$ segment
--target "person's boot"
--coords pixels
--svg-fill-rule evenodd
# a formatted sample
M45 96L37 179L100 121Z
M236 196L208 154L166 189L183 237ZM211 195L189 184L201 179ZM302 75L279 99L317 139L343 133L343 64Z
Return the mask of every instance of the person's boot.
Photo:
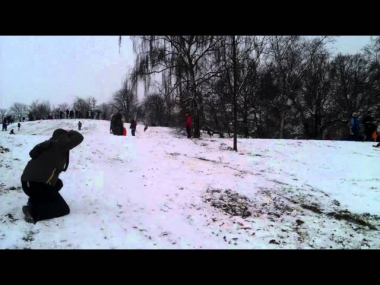
M25 220L26 222L36 224L36 220L33 217L30 212L29 206L24 206L23 205L22 210L25 216Z

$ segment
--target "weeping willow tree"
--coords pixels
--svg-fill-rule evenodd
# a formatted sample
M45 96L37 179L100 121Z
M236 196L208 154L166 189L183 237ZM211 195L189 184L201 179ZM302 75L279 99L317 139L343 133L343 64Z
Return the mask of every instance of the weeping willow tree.
M214 70L212 62L208 59L210 54L213 53L219 40L219 37L213 36L136 36L132 37L134 51L137 55L135 64L131 74L131 79L135 88L140 80L144 81L145 91L149 91L151 83L152 76L159 73L167 72L168 76L174 79L172 83L178 87L181 95L186 97L180 99L182 109L187 109L191 110L194 122L194 137L199 139L200 133L203 104L201 91L201 86L218 72ZM121 38L119 38L119 46L121 43Z

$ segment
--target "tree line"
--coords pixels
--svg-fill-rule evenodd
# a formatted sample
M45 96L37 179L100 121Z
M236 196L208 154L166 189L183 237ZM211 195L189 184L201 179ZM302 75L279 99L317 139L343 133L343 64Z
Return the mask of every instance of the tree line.
M201 130L207 130L222 136L232 136L244 138L295 138L322 139L327 132L335 139L341 138L346 123L354 111L362 115L371 110L375 117L380 118L380 37L374 37L363 50L355 54L332 54L328 44L334 41L334 37L323 36L315 37L293 36L166 36L131 36L136 57L133 67L120 90L116 91L107 103L98 104L92 96L86 99L78 98L70 105L65 103L54 107L46 101L42 102L35 101L29 106L15 102L9 111L19 119L26 114L33 117L45 117L50 113L72 108L83 112L94 111L99 113L101 119L109 119L111 115L121 108L124 118L160 126L183 127L185 113L190 111L194 124L194 138L201 137ZM137 86L143 82L146 95L140 103L137 97ZM0 115L4 117L6 110L0 109ZM160 81L154 80L160 75ZM120 36L119 45L123 44Z
M368 46L356 54L341 54L333 55L328 46L335 38L327 36L313 37L291 36L132 36L136 60L130 76L133 89L140 82L144 83L145 89L149 95L145 98L146 109L151 111L151 118L157 121L160 126L168 123L166 118L170 118L170 124L182 125L185 112L190 111L194 121L194 137L199 137L202 130L209 130L222 136L226 134L247 138L298 138L321 139L326 132L338 140L346 127L346 123L354 111L362 115L371 110L380 118L379 110L380 96L380 37L373 38ZM152 80L156 74L162 75L160 84Z

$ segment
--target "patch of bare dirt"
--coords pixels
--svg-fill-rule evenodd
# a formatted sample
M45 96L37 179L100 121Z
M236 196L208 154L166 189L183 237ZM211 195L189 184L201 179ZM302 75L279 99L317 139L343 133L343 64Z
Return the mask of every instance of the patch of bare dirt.
M252 203L247 197L240 194L229 189L227 190L216 189L212 190L208 189L204 198L205 202L210 203L211 206L220 210L230 215L235 216L239 216L243 218L248 217L252 215L251 211L249 209L252 205Z

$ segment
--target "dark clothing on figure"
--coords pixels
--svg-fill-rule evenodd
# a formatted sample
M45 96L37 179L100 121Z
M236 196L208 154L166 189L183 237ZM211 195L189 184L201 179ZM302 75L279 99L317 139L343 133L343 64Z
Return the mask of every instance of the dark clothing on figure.
M114 135L121 136L123 133L123 125L113 125L112 128L112 132Z
M34 223L41 220L62 216L68 214L70 210L67 204L58 192L63 187L63 183L59 177L60 173L67 170L69 163L69 151L79 145L84 139L80 133L72 130L68 131L61 129L54 130L53 137L37 145L29 152L31 159L27 164L22 174L21 179L22 187L26 195L29 195L28 206L28 211L33 218ZM27 215L25 213L27 222Z
M376 126L373 122L373 118L368 114L363 118L362 123L364 127L365 139L367 141L372 141L372 135L375 130L376 130Z
M70 213L70 209L67 203L59 193L60 189L64 186L60 178L54 186L50 186L46 184L42 183L32 182L22 182L22 188L25 194L29 197L28 202L29 211L33 218L35 222L47 219L50 219L66 215Z
M187 138L191 138L191 128L190 127L186 127L187 134Z
M187 136L189 138L191 138L192 122L191 116L188 114L186 117L186 124L185 122L186 126Z
M52 138L37 145L31 150L29 154L32 159L27 164L21 177L22 182L28 181L44 183L54 186L60 173L65 170L65 168L68 164L68 152L80 144L84 138L79 132L72 130L68 132L62 129L55 130Z
M359 133L361 129L360 125L356 117L351 117L350 124L350 130L351 134L350 136L350 140L357 141L361 140L360 139L360 135Z
M369 114L365 116L362 121L362 124L364 124L368 122L372 122L373 120L373 119Z
M121 113L116 113L112 118L111 122L112 126L112 131L114 135L122 136L123 134L123 121Z
M130 128L131 130L132 136L135 136L135 133L137 125L136 121L133 119L130 124Z
M2 131L7 131L7 122L5 118L4 117L2 124Z

